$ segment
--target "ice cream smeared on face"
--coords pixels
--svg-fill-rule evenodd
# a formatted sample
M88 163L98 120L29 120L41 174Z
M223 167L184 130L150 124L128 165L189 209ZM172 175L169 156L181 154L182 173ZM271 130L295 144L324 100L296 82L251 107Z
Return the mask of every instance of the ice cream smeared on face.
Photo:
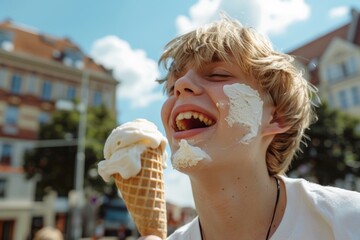
M185 168L190 167L197 165L198 162L202 160L209 160L211 159L209 155L204 151L201 148L190 145L186 140L182 139L179 144L179 148L174 154L172 158L172 164L175 169Z
M226 120L230 127L237 123L245 126L249 128L249 131L241 140L242 143L249 143L251 139L257 135L259 127L261 124L262 115L263 107L263 103L258 92L247 85L238 83L230 85L225 85L223 88L224 92L229 98L229 113Z
M125 179L135 176L141 171L141 160L140 155L148 148L157 148L160 146L163 152L163 164L165 169L167 154L165 148L166 148L167 140L158 130L156 125L144 119L137 119L131 122L128 122L114 129L106 140L104 147L104 154L105 160L99 162L98 167L98 171L99 173L105 181L109 181L111 175L118 173Z

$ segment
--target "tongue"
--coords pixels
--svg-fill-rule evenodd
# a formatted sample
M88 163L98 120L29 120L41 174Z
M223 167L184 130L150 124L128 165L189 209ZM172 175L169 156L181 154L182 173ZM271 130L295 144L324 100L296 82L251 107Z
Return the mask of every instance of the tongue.
M198 119L190 118L192 119L184 119L183 122L186 127L187 130L198 128L204 128L209 127L206 124Z

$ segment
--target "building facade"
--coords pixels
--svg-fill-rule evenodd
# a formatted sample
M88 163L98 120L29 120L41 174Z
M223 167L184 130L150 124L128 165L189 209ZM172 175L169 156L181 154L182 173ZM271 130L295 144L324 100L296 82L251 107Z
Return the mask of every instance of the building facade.
M359 10L352 9L350 22L290 52L288 53L296 57L296 65L305 71L305 76L314 84L318 87L321 100L327 102L331 108L336 108L347 113L360 117L360 16Z
M44 218L47 225L53 225L54 216L50 217L48 212L44 213L43 208L49 208L49 203L40 204L34 201L35 180L27 180L22 167L25 151L38 146L37 138L40 124L50 121L51 113L61 107L71 106L72 101L81 99L83 89L87 90L87 101L89 106L97 106L103 104L116 115L116 110L115 102L117 81L113 77L111 72L95 62L83 53L79 47L67 38L58 38L46 35L18 25L7 20L0 23L0 239L27 239L33 219L36 215L49 216Z

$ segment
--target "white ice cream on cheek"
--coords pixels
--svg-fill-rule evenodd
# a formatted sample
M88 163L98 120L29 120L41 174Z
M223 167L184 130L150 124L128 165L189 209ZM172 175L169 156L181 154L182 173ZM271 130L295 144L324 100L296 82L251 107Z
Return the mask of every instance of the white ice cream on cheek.
M209 155L199 147L191 146L186 140L182 139L179 144L179 148L174 154L172 158L172 164L175 169L177 169L195 166L199 161L204 160L209 160L211 159Z
M237 123L247 126L249 129L249 131L241 140L242 143L249 143L251 139L257 135L259 127L261 124L262 115L263 107L263 103L258 92L247 85L238 83L230 85L225 85L223 88L224 93L229 99L229 113L225 120L226 120L230 127Z

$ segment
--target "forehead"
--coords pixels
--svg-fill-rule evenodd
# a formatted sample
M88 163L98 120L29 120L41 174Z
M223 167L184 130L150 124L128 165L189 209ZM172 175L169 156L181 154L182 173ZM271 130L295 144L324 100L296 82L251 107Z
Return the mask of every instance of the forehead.
M180 69L178 69L168 74L168 82L172 83L186 74L190 70L196 74L200 77L205 78L211 77L212 75L216 75L221 76L219 75L227 76L227 80L235 80L236 82L240 82L258 88L258 82L252 77L248 75L243 72L241 67L237 64L235 60L231 61L232 58L228 58L231 60L229 62L225 61L215 60L212 62L204 62L200 65L197 65L192 62L189 62Z
M178 78L178 77L183 75L188 71L191 69L198 73L202 73L210 71L219 68L230 71L234 73L238 72L242 72L240 68L232 57L230 57L226 60L219 59L218 57L215 57L210 60L196 61L196 59L189 59L189 61L181 63L182 64L177 64L177 62L173 62L173 66L169 69L169 78Z

